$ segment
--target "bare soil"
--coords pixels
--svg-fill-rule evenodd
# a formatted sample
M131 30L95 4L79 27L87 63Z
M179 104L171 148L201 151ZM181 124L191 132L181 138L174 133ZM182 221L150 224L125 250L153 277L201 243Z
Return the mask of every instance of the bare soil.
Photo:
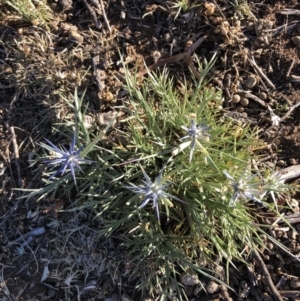
M168 58L185 53L200 37L206 37L190 57L193 65L198 67L196 56L203 65L216 53L216 63L207 77L211 79L209 83L224 92L224 112L233 118L252 123L260 129L259 135L267 144L262 153L262 162L271 166L285 167L300 164L300 110L296 107L287 115L288 111L300 102L300 4L296 1L254 0L245 5L233 6L234 1L218 1L214 4L195 1L196 6L185 13L171 7L173 1L119 0L103 1L104 12L99 1L81 0L48 0L52 20L48 22L49 28L19 20L7 5L1 4L0 23L0 174L2 186L0 192L0 263L2 282L0 286L0 299L5 300L111 300L142 300L136 291L134 282L126 278L126 264L117 265L114 259L118 256L125 256L122 250L97 239L96 232L98 226L85 212L79 217L73 213L59 211L68 207L72 201L44 197L41 201L16 199L23 194L13 188L37 188L41 181L29 161L35 150L35 145L50 132L53 123L72 119L71 113L63 107L60 95L73 93L75 87L79 87L80 91L87 90L86 99L94 113L92 122L97 122L98 115L123 102L122 82L124 73L122 62L141 75L138 80L143 81L145 64L154 70L165 67L178 82L198 75L190 72L187 57L177 61ZM294 195L293 231L279 224L273 235L295 255L291 256L269 242L263 251L264 263L281 298L275 295L257 258L249 258L250 269L240 263L236 270L232 269L230 284L234 291L218 288L209 292L187 286L187 294L191 300L300 300L300 239L299 196ZM25 250L16 249L20 242L14 244L20 235L44 226L46 233L36 236ZM76 230L67 237L57 234L53 225L57 221L59 230L68 229L71 223L87 226ZM272 123L271 111L282 119L279 124ZM52 274L45 281L41 281L48 268ZM242 99L238 104L232 101L237 94ZM77 274L72 271L74 266L79 267Z

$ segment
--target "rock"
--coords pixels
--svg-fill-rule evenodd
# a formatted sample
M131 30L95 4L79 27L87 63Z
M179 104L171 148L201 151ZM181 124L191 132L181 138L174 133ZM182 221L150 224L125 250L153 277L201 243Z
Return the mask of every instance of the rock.
M268 96L267 97L267 93L263 92L259 92L261 93L258 93L258 97L262 100L266 100Z
M288 162L289 162L290 165L297 165L298 163L296 159L294 158L290 158Z
M239 94L234 94L232 97L232 102L235 103L239 103L241 98Z
M241 97L240 104L245 107L248 106L249 102L249 100L247 98L243 97L242 99Z
M83 38L79 32L70 30L69 33L69 39L73 42L77 43L78 44L82 44L83 42Z
M255 76L251 74L247 77L245 84L247 88L252 88L257 84L257 80Z
M110 112L103 113L99 113L97 116L97 124L100 126L106 126L111 122L113 122L112 127L116 122L116 117L118 116L118 112L116 111L108 111Z
M292 38L292 41L294 45L299 46L300 46L300 36L296 36Z
M210 280L206 286L206 289L209 294L213 294L218 292L220 288L220 285L214 281L212 280Z
M182 274L181 275L181 280L182 284L189 286L193 286L200 283L200 281L197 275L194 274L184 273Z
M283 160L278 160L276 164L278 167L283 167L285 165L285 161Z
M83 123L85 127L87 130L93 127L94 123L94 119L93 117L89 115L85 115L83 119Z
M242 113L244 112L244 107L243 106L239 106L236 108L237 112Z
M61 29L66 32L67 32L69 37L70 41L80 44L84 43L83 42L83 37L79 32L77 27L67 23L61 23Z

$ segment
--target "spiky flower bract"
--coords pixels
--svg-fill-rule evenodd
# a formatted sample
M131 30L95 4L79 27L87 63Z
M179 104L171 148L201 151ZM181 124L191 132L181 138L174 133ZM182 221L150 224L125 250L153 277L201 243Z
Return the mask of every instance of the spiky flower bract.
M236 202L241 198L251 200L263 206L265 206L264 205L260 199L264 196L264 192L262 188L263 183L262 179L253 181L257 176L256 174L248 176L246 176L246 171L243 173L241 177L237 180L235 180L225 169L223 172L226 177L231 183L232 184L230 184L233 189L233 194L230 200L229 205L229 206L234 207L236 206Z
M191 119L191 123L190 127L182 126L180 127L183 129L189 134L179 139L181 140L186 139L191 139L191 144L190 151L189 162L193 161L192 160L193 152L194 152L196 143L198 139L201 140L206 140L209 136L209 134L207 133L209 129L209 126L201 124L197 125L194 119Z
M62 176L66 171L70 170L75 183L76 185L76 181L75 170L77 169L83 172L79 164L93 163L94 161L86 159L80 157L80 154L84 147L81 147L77 150L75 150L76 140L76 133L74 133L72 141L68 150L63 146L60 148L56 146L49 140L45 139L49 145L42 143L41 145L48 150L54 154L54 158L47 160L44 162L50 166L54 166L58 165L61 167L51 175L50 179L52 179L61 172Z
M159 174L153 183L150 178L146 173L141 165L141 169L145 179L145 181L141 181L145 184L137 186L131 183L125 186L124 187L136 193L144 198L141 205L140 204L139 209L144 208L152 199L153 207L156 211L158 221L160 222L159 201L166 206L167 211L168 213L168 206L173 208L173 205L169 199L178 200L176 201L184 202L176 197L170 194L165 191L166 189L171 183L166 181L162 176L164 169L163 167L159 173Z

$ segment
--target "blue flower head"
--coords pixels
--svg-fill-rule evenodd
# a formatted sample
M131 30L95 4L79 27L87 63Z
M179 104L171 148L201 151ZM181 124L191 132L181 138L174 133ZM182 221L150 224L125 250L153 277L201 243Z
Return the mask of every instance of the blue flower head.
M233 194L229 203L229 206L234 207L236 206L236 201L240 198L251 200L261 205L261 206L265 206L261 200L264 195L265 195L264 191L262 187L263 181L252 181L252 179L258 175L255 174L245 178L245 171L243 174L240 178L240 179L236 181L228 172L224 170L223 172L226 177L231 183L232 184L230 184L233 189Z
M159 201L160 201L167 207L172 207L173 205L169 199L173 199L185 203L185 202L176 197L169 194L165 190L172 182L166 182L162 175L165 168L162 168L158 176L153 183L141 165L141 169L143 173L145 180L142 181L143 185L137 186L131 183L124 187L143 197L142 204L138 207L140 209L144 208L152 199L153 207L156 211L158 221L160 222Z
M78 169L82 171L80 164L83 163L94 163L94 161L86 159L80 157L80 154L84 147L84 145L77 150L75 150L76 140L76 133L74 133L73 139L68 150L63 146L59 148L49 141L50 140L45 139L49 145L42 143L41 145L45 148L51 152L55 154L55 158L48 160L44 162L51 166L60 165L60 168L52 175L51 175L50 179L54 178L57 174L61 173L62 176L67 170L70 170L75 183L76 184L75 170Z
M187 139L191 139L191 146L190 151L189 162L191 162L193 154L197 140L207 140L207 139L209 136L208 131L210 128L209 126L202 124L196 125L196 123L194 119L195 115L196 114L191 114L192 120L191 118L191 123L190 127L182 126L180 127L183 129L187 132L187 135L181 138L180 139L180 140Z

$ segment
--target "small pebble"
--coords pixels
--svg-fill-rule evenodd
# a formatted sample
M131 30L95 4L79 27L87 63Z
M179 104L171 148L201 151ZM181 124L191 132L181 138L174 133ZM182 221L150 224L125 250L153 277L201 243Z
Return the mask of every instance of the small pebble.
M78 32L74 31L69 31L69 36L70 40L76 43L81 44L83 43L83 37Z
M212 280L210 280L206 286L206 289L209 294L213 294L217 292L219 289L219 284Z
M114 111L108 111L110 112L102 113L97 114L97 124L100 126L106 126L111 122L113 122L112 126L115 125L116 121L116 116L118 116L118 112Z
M276 164L278 167L283 167L285 165L285 161L283 160L278 160Z
M234 94L232 97L232 102L235 103L239 103L241 98L239 94Z
M252 88L257 84L257 80L255 76L250 74L247 78L246 82L245 83L246 87L248 88Z
M298 162L295 158L290 158L289 161L290 166L291 165L295 165L299 163Z
M266 42L265 38L263 36L259 36L256 40L258 43L263 44Z
M240 104L245 107L248 106L249 102L249 100L247 98L243 97L242 99L241 97Z
M244 107L243 106L239 106L236 108L237 112L242 113L244 112Z
M267 245L267 247L269 250L273 250L274 248L274 244L270 242L268 242Z
M105 96L105 100L109 102L110 102L115 98L113 94L109 91L107 92L106 92Z
M294 45L299 46L300 46L300 36L296 36L292 38L292 41Z
M86 129L88 129L92 128L92 127L94 123L94 119L93 117L89 115L85 115L83 121L83 123Z
M267 97L267 93L263 92L259 92L261 93L258 93L258 97L262 100L266 100L268 96Z
M123 9L120 14L120 18L123 20L126 19L126 13Z
M181 282L185 285L189 286L193 286L200 283L200 281L197 275L196 275L185 273L181 275Z

